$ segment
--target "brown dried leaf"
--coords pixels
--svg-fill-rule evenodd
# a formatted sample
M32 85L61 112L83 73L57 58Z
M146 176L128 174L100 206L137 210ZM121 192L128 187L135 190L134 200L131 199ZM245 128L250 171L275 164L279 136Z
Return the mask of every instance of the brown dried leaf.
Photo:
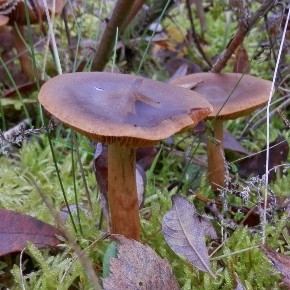
M9 210L4 209L0 209L0 246L0 256L15 252L21 252L25 247L28 241L36 245L36 247L41 248L48 246L55 246L60 243L56 236L57 235L62 235L62 233L56 228L33 217L17 212Z
M228 130L224 129L223 134L224 144L224 149L227 150L233 151L239 153L245 154L247 155L249 154L247 151L240 143Z
M265 173L266 155L265 147L261 152L249 157L244 159L237 163L238 171L240 176L246 178L250 176L250 175L262 177ZM281 164L286 161L289 153L289 145L286 139L282 136L278 136L274 141L270 143L269 158L269 170ZM276 172L272 169L269 174L269 181L275 180L276 176Z
M172 272L172 270L167 260L160 258L150 247L133 240L127 239L121 236L116 236L120 243L117 247L118 253L118 258L112 258L110 262L110 277L103 279L103 285L105 290L127 290L150 289L175 290L180 289L176 280Z
M162 225L162 229L166 241L175 253L185 256L188 261L197 268L208 273L215 278L215 276L210 269L210 263L205 241L205 236L209 236L212 238L216 238L216 234L214 229L211 224L202 217L198 216L193 205L185 197L178 195L174 195L172 198L173 205L171 210L166 213L163 219Z
M141 147L136 149L136 161L138 165L142 167L144 171L148 170L151 166L157 154L157 150L153 147Z
M246 50L242 43L240 44L237 49L236 49L233 63L234 65L233 72L240 73L245 73L245 74L249 73L250 69L249 64L249 58Z
M285 283L287 287L290 287L290 257L288 257L279 253L278 253L271 249L265 246L261 246L261 248L269 259L273 262L275 268L284 276L283 279L284 285Z

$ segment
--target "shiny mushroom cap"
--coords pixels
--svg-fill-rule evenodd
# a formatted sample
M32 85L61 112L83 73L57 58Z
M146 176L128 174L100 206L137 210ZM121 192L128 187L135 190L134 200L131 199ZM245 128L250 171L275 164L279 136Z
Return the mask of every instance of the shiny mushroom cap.
M218 118L224 120L233 119L250 114L251 112L267 103L271 88L271 82L266 80L248 75L244 75L236 73L225 73L221 74L215 73L197 73L178 78L172 81L171 84L177 85L194 91L200 94L208 100L213 105L213 112L207 117L215 117L218 113Z
M39 100L46 110L66 124L93 140L109 144L116 143L133 147L149 146L189 127L195 126L198 122L206 117L212 110L212 105L198 94L189 90L140 77L129 75L98 72L82 72L78 73L65 74L55 77L44 84L40 91Z

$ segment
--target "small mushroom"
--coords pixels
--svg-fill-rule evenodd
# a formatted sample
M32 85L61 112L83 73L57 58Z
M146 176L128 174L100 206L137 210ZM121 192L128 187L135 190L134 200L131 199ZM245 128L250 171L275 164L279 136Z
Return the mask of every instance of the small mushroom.
M12 32L14 41L14 45L18 53L20 62L21 68L23 72L30 80L34 80L34 72L31 60L25 43L22 38L24 34L24 26L27 25L27 21L25 7L26 5L30 24L42 24L42 21L46 20L44 4L42 0L24 1L26 0L0 0L0 26L8 25L8 24L12 26ZM61 13L64 6L64 0L56 0L54 5L53 0L47 0L48 11L58 14Z
M208 177L213 191L225 186L225 168L224 161L223 138L223 121L233 119L250 114L251 112L267 103L271 87L271 82L266 80L248 75L244 75L236 73L226 73L222 74L208 73L196 73L175 79L171 83L194 91L200 94L208 100L213 105L213 112L206 118L212 120L214 138L220 143L217 144L208 139L207 142L208 169Z
M140 240L140 224L138 200L136 190L135 148L153 145L166 138L189 127L193 127L213 110L211 105L198 94L185 89L140 77L129 75L96 72L90 73L78 73L64 74L56 77L44 84L40 91L39 100L46 110L66 124L92 140L108 144L108 198L112 233L119 234L136 240Z

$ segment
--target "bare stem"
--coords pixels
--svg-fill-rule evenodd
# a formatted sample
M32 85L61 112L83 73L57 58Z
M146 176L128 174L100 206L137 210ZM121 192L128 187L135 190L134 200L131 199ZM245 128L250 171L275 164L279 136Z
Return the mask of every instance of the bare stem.
M131 10L132 5L134 4L134 0L118 0L111 16L107 23L107 25L103 33L99 42L99 46L98 46L94 61L93 62L92 69L96 71L102 71L107 63L110 57L113 47L115 40L116 29L122 27L124 22L126 21L129 14Z
M218 142L214 142L211 140L207 139L207 146L208 168L208 178L211 185L212 190L216 192L219 187L224 187L225 181L224 183L225 175L224 155L223 140L223 120L213 119L214 139Z
M128 16L124 22L123 23L121 27L121 31L123 31L131 22L137 14L144 4L145 2L145 0L135 0L135 1L132 7Z
M226 48L216 62L213 67L211 71L215 73L218 73L222 71L222 70L226 65L228 61L237 48L244 40L247 34L266 13L272 8L276 1L274 0L265 0L258 10L253 14L251 18L247 19L245 18L244 14L242 13L243 16L239 23L238 30L230 41Z
M117 145L108 145L108 198L111 223L111 232L114 234L121 234L127 238L131 238L136 240L140 240L140 224L138 200L136 185L136 172L135 149Z
M34 80L34 71L31 60L30 59L30 55L26 46L22 38L19 34L20 32L23 36L23 27L19 26L18 30L14 24L12 29L14 45L17 51L22 71L28 78L30 80Z
M211 61L207 56L204 51L201 45L200 44L199 38L196 32L194 23L193 18L193 16L191 10L191 5L189 0L186 0L186 3L188 12L188 16L190 21L191 29L191 33L195 44L197 49L207 64L211 69L212 66Z

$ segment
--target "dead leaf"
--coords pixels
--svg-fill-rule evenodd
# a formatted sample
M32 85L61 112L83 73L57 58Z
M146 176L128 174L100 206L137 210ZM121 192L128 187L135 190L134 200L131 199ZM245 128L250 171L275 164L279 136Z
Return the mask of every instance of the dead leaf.
M168 81L168 83L170 83L174 80L176 79L184 76L188 74L187 73L189 66L187 63L184 63L180 65L180 66L174 73L170 78Z
M172 198L173 205L171 210L166 213L163 219L162 226L162 230L166 241L175 253L185 256L190 263L197 268L209 274L215 279L215 275L210 271L210 263L205 241L205 236L208 236L212 238L216 238L216 234L214 229L208 221L198 215L197 214L193 205L185 197L178 195L174 195Z
M156 148L152 147L141 147L136 149L136 161L138 165L142 167L144 171L148 170L151 166L157 154L157 152Z
M3 51L6 52L7 52L12 50L14 46L13 39L11 31L11 29L7 27L2 27L0 30L0 40L1 38L0 47L2 52L1 53L2 55Z
M284 277L283 278L283 282L287 285L285 286L290 287L290 257L288 257L277 252L265 246L261 246L261 248L269 259L273 262L274 266Z
M162 65L164 68L171 76L170 80L167 81L170 82L180 76L200 72L202 71L200 67L196 64L189 60L185 58L175 56L174 53L172 54L164 52L165 58Z
M107 192L108 184L107 186L108 176L108 147L100 143L97 143L94 156L93 164L93 168L98 185L101 193L106 194Z
M233 62L234 68L233 67L233 72L238 73L242 73L246 74L249 73L250 69L249 64L249 58L246 50L243 44L240 44L236 50L235 53Z
M51 225L37 219L28 215L24 214L14 211L4 209L0 209L0 246L0 256L16 252L21 252L25 247L28 241L34 244L38 248L42 248L48 246L52 247L57 245L61 242L57 239L57 235L62 235L62 233L56 228Z
M228 130L224 129L223 133L224 145L224 149L227 150L228 150L243 154L248 155L249 153L240 143Z
M150 247L133 240L127 239L121 236L116 236L120 243L117 247L118 254L116 258L111 258L110 263L110 277L103 279L103 286L105 290L138 290L144 289L153 290L157 289L168 290L175 290L180 289L176 279L173 274L171 267L167 260L163 259L156 254Z
M246 178L252 175L262 177L265 173L266 155L266 151L264 147L261 152L249 157L242 160L236 164L238 168L238 172L241 177ZM286 139L282 136L278 136L275 141L270 143L269 166L270 170L286 161L289 153L289 145ZM276 178L276 172L272 169L269 174L269 181L274 181Z

